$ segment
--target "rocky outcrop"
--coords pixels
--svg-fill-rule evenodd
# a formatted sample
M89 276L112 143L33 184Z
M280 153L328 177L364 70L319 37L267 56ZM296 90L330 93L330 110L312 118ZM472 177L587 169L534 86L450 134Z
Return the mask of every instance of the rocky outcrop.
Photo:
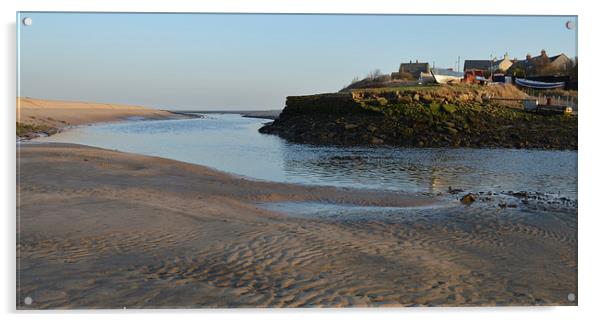
M317 144L356 145L383 145L417 147L494 147L560 149L577 149L577 116L539 115L516 108L519 103L508 101L496 101L491 98L525 97L524 93L511 86L465 86L423 86L391 90L387 89L366 90L343 93L288 97L286 106L278 119L260 129L261 133L275 134L294 142Z

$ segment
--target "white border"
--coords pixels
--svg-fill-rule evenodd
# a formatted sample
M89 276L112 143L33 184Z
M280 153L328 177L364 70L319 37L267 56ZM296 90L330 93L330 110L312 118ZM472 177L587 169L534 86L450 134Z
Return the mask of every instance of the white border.
M78 321L84 318L96 321L118 318L127 319L139 317L151 321L162 321L175 318L180 321L235 318L256 321L304 320L309 319L328 320L339 318L351 321L407 319L425 321L459 320L464 321L520 321L536 318L547 321L561 321L591 319L599 313L601 282L597 272L600 266L599 251L602 215L596 202L599 192L601 159L597 153L602 137L599 133L602 107L600 93L600 45L601 17L594 1L577 0L569 1L547 0L508 0L504 1L450 0L395 1L379 0L362 1L354 0L287 1L269 0L248 1L242 0L214 1L170 0L56 0L4 0L0 2L2 25L2 70L4 75L0 78L2 94L2 119L4 123L1 142L3 153L1 171L2 181L3 229L0 233L4 248L2 253L0 302L3 321L45 319L57 321ZM391 309L363 309L249 310L190 310L84 311L32 313L15 311L15 145L14 137L15 103L15 11L192 12L307 13L380 13L451 14L517 14L578 15L579 33L580 91L579 142L579 307L527 308L475 308ZM165 314L178 315L170 318Z

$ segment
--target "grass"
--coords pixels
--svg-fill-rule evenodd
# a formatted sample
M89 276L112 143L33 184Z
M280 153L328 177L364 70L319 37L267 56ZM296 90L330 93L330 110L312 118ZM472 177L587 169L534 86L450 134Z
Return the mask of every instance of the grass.
M54 134L57 132L57 128L42 125L30 124L18 122L16 122L16 135L20 137L24 137L32 134L37 133L43 132L49 134Z
M424 85L404 85L393 87L370 88L358 89L354 89L350 92L361 92L376 93L380 93L400 91L417 91L421 92L438 91L436 90L442 86L438 84L426 84Z

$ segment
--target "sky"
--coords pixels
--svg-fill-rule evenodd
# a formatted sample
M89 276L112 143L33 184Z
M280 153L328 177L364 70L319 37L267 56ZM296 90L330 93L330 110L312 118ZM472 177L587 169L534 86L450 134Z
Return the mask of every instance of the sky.
M577 56L577 30L566 28L565 23L571 19L577 27L577 16L496 16L316 15L200 14L53 13L27 12L18 14L18 49L19 95L38 98L140 105L171 110L251 110L280 109L284 107L286 96L334 92L349 84L354 77L364 78L371 70L380 69L384 74L397 71L400 63L418 60L431 63L438 67L454 68L458 59L479 59L500 58L507 52L511 58L525 59L527 52L535 56L544 48L550 56L563 53L572 58ZM32 18L33 24L27 27L20 22L26 17Z

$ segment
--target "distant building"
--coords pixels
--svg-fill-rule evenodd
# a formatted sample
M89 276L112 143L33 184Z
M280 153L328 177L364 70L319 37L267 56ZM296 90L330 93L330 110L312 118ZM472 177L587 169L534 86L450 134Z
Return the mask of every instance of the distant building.
M508 54L506 53L503 58L504 59L499 60L495 59L491 60L465 60L464 69L465 72L470 70L477 71L489 71L494 72L500 70L504 72L512 66L513 62L508 58Z
M416 59L416 62L402 63L400 64L399 71L398 73L393 73L394 75L399 77L399 75L404 73L408 73L412 75L412 77L417 79L419 78L421 73L429 73L430 71L430 67L429 63L425 63L419 62Z
M492 69L493 69L493 61L491 60L465 60L464 69L465 72L470 70L483 71L488 71Z
M526 59L516 61L508 70L508 75L513 75L520 71L522 73L523 71L526 75L543 74L549 73L552 74L566 72L571 63L571 59L563 53L553 56L548 56L545 50L542 50L539 56L533 57L529 54L527 54Z
M513 65L513 61L508 57L508 53L505 53L502 60L495 61L494 71L497 70L502 70L500 71L505 72Z

